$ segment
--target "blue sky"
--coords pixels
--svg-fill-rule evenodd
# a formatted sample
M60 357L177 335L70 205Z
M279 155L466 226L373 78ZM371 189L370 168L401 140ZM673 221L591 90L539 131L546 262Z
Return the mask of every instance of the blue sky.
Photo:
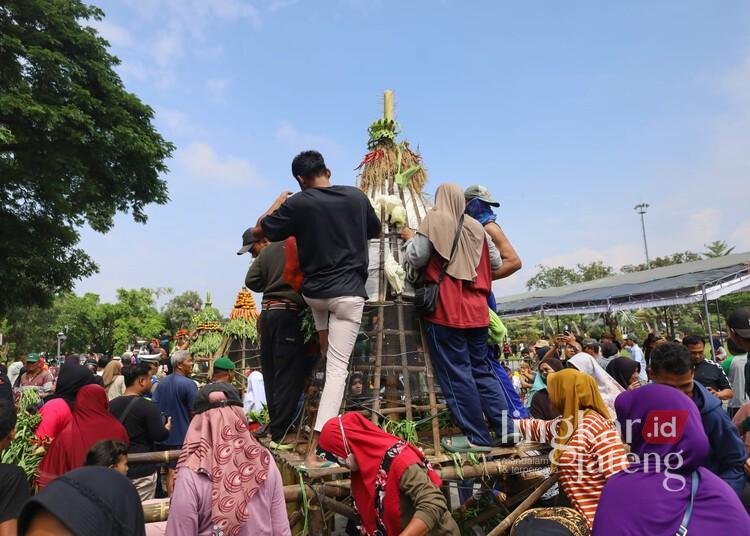
M235 255L243 232L282 190L296 188L288 167L297 151L315 147L324 153L337 183L354 184L354 169L366 151L367 125L382 114L382 90L393 88L403 135L421 150L429 174L428 193L445 181L485 184L501 202L499 221L524 260L522 271L495 286L500 294L519 292L540 263L569 265L599 259L616 267L643 261L639 219L632 207L643 200L652 205L646 217L651 256L689 249L701 251L706 242L723 238L740 251L750 250L750 150L750 4L741 1L503 2L332 0L323 2L284 0L99 0L107 18L93 25L109 40L126 87L155 109L157 128L177 146L168 175L171 203L148 207L149 223L141 226L122 214L107 236L83 230L81 244L100 265L100 273L78 283L77 292L93 291L112 301L118 287L172 287L177 293L191 289L212 293L215 304L228 314L251 257Z

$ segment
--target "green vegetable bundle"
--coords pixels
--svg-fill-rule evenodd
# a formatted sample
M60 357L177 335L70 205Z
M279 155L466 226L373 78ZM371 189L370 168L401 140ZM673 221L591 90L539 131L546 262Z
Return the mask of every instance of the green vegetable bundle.
M239 340L245 339L254 343L257 342L258 336L257 328L254 322L251 322L241 317L239 318L235 318L229 321L223 328L224 334Z
M313 341L317 341L318 336L311 310L309 308L305 309L305 310L301 325L301 331L304 337L304 342L307 343Z
M41 417L36 410L40 401L39 395L35 389L24 389L19 400L19 406L15 437L8 447L2 453L1 462L19 466L31 482L34 478L39 464L44 456L47 440L38 440L35 434L37 427L41 421Z
M219 349L223 341L223 336L220 332L209 331L201 334L189 348L189 352L194 356L201 357L212 357Z
M254 421L262 425L266 425L270 422L270 418L268 410L267 405L263 404L260 412L250 411L246 414L249 421Z

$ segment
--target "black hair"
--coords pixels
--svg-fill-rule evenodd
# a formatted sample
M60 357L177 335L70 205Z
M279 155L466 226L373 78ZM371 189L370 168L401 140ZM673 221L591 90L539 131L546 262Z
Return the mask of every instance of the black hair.
M614 356L619 353L619 349L614 343L610 342L605 342L600 345L602 354L602 356L606 358Z
M124 378L124 383L127 388L133 385L139 377L147 376L151 373L149 364L145 362L140 362L142 363L127 365L122 368L122 374Z
M701 344L705 345L705 340L702 336L696 335L687 335L682 340L682 345L687 346Z
M109 360L102 356L97 360L97 364L98 368L104 368L108 364Z
M727 345L729 352L732 356L741 355L747 353L745 349L741 347L731 339L727 339Z
M10 402L4 399L0 399L0 440L5 439L16 426L17 416L14 405Z
M592 339L591 338L590 342L586 342L582 343L582 349L590 348L597 352L600 350L600 344L596 341Z
M119 441L113 440L101 440L94 444L87 452L84 465L89 466L100 466L109 467L117 464L121 457L127 455L127 448L125 444Z
M694 368L692 361L690 352L685 345L672 342L662 344L653 349L650 355L650 367L654 373L663 371L674 374L684 374Z
M296 178L300 177L308 179L316 178L326 172L327 168L323 156L318 151L310 150L299 153L293 160L291 168L293 177Z

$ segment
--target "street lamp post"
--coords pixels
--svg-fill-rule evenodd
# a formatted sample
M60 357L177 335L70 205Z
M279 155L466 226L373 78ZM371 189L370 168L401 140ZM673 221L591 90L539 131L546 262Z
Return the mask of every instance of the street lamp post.
M649 205L645 203L640 203L633 208L640 215L644 248L646 259L646 263L647 269L650 269L650 262L647 243L645 226L644 215L649 207Z

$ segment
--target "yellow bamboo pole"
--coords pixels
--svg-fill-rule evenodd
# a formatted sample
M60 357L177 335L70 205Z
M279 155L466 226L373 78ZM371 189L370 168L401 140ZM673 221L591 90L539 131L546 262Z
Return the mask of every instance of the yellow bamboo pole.
M388 89L384 91L384 118L387 120L393 120L395 116L394 109L394 95L393 91Z

